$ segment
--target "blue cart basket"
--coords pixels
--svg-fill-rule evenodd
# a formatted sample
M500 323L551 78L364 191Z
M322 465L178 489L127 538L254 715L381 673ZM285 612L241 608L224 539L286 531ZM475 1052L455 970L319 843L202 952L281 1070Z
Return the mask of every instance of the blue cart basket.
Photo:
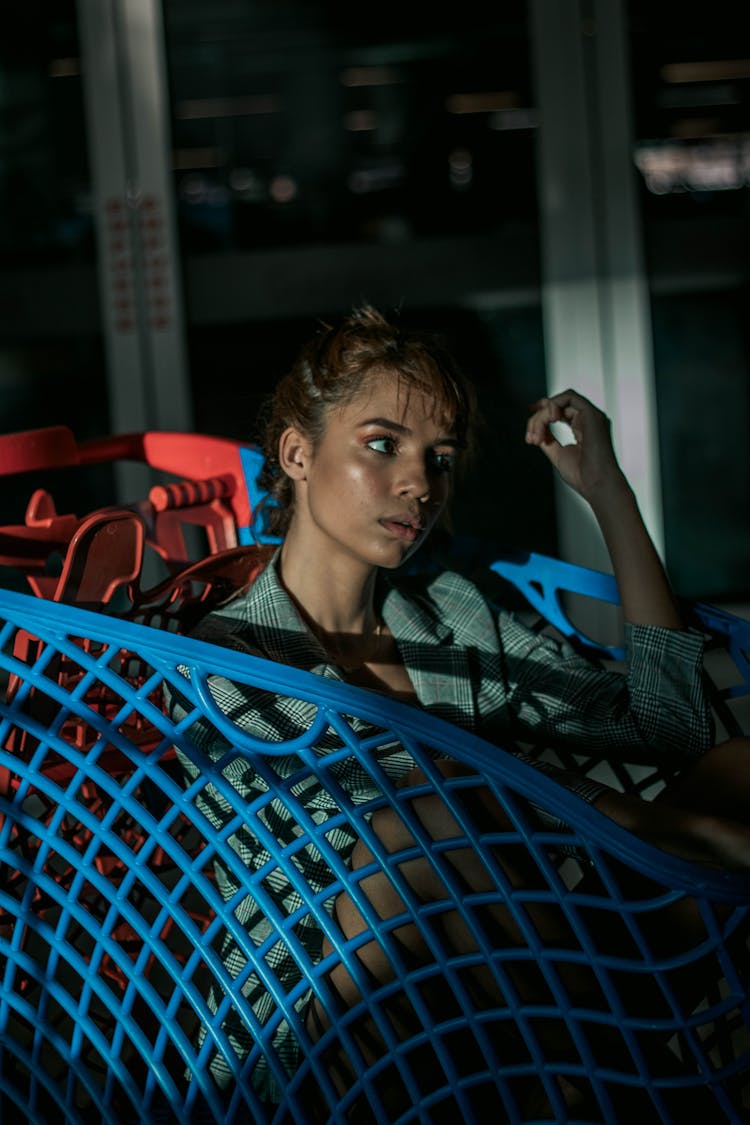
M118 1123L455 1123L748 1121L750 1112L750 1010L748 999L750 877L691 864L641 842L524 760L436 718L364 690L183 636L177 604L162 597L160 613L133 620L107 613L7 589L0 592L0 1116L2 1122ZM721 665L713 676L718 720L729 734L744 726L738 710L748 692L749 625L711 606L689 607ZM215 676L306 703L310 723L289 743L266 742L239 728L218 708L208 685ZM514 554L494 571L517 584L561 630L584 642L558 614L570 571ZM632 792L651 793L665 781L642 763L617 762L607 778ZM418 815L425 797L442 802L455 829L433 840ZM367 879L387 879L400 906L379 918L365 891ZM425 901L415 895L404 873L419 864L442 890ZM483 875L473 888L463 882L451 857L469 848ZM399 753L419 767L408 785L395 786L384 766ZM204 754L195 732L209 724L224 739L227 752L218 760ZM387 852L372 824L393 817L403 827L401 847ZM372 778L374 797L357 805L343 781L353 770ZM368 955L377 946L391 968L377 977L368 972ZM108 511L89 528L129 524L122 512ZM355 933L339 920L342 901L361 919ZM577 568L573 588L593 591L596 577ZM457 927L473 939L455 953L449 937ZM359 842L365 861L348 861L346 839ZM475 812L490 799L498 814L490 821ZM592 658L617 658L619 651L598 648ZM253 796L243 797L231 781L239 776ZM602 596L612 601L611 583L601 576ZM598 768L577 756L576 769ZM231 545L218 556L240 559Z

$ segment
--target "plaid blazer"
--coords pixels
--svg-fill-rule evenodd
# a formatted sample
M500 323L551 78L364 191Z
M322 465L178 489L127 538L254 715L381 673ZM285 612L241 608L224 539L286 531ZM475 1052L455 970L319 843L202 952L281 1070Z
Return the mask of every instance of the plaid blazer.
M470 581L448 571L436 577L382 578L378 591L380 614L394 637L421 708L498 744L498 753L510 751L526 758L517 742L561 744L592 755L611 756L614 749L650 750L688 760L701 754L711 743L713 727L702 678L703 637L697 632L625 625L629 657L625 672L603 669L577 654L569 643L535 633L509 612L493 608ZM274 559L249 590L206 617L194 634L203 639L337 679L343 676L307 628L278 580ZM301 700L278 697L214 676L208 685L219 706L235 723L270 741L291 739L309 727L315 708ZM259 769L237 757L230 760L222 772L248 801L268 788ZM605 788L599 782L534 758L531 763L585 799L591 801ZM337 777L355 802L377 797L371 775L348 759ZM260 870L270 857L249 828L236 833L232 843L249 869ZM223 757L229 747L208 722L197 722L190 730L191 739L212 758ZM236 910L257 944L269 938L269 923L248 895ZM242 990L262 1024L275 1007L259 980L251 976ZM326 789L311 782L305 797L308 810L319 820L337 811ZM296 1067L297 1042L287 1025L281 1023L273 1044L289 1073ZM208 785L198 802L218 829L231 814L225 801ZM253 1048L240 1017L230 1013L226 1029L240 1059ZM280 802L272 802L273 831L282 843L294 840L294 827ZM381 763L395 782L414 765L407 752L397 747ZM281 948L272 969L288 988L299 978L299 969ZM274 892L280 908L287 913L300 906L297 894L281 876ZM254 1082L271 1101L279 1095L262 1057L255 1066ZM303 873L314 892L327 884L325 872L315 870L316 858L309 856ZM320 957L321 934L310 921L302 939L314 961ZM232 974L242 971L244 959L228 941L221 955ZM217 879L225 898L236 896L239 888L227 871L218 870ZM268 758L269 768L287 777L296 767L295 758ZM344 828L336 836L336 848L347 857L356 841ZM231 1080L226 1064L217 1057L212 1070L219 1084ZM185 774L194 779L199 770L180 754ZM183 716L178 695L170 703L175 719ZM339 744L321 742L321 753Z
M471 582L457 574L445 572L436 577L381 578L379 611L396 642L421 708L508 748L518 741L575 746L589 754L611 755L613 748L651 750L691 760L710 746L714 728L703 685L703 638L699 632L626 624L627 667L625 673L600 667L576 653L569 643L534 632L510 612L493 608ZM204 619L194 636L337 679L344 677L302 620L279 581L273 560L250 589ZM312 707L294 699L270 708L266 694L215 676L210 688L218 704L238 725L249 727L259 737L286 740L308 726ZM211 753L214 730L191 730L200 746ZM578 793L575 777L564 781Z

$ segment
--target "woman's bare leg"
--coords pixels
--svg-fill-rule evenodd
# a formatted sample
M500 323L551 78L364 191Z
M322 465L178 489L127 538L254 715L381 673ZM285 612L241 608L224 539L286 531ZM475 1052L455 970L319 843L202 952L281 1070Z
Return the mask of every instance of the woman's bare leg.
M457 909L448 907L433 917L433 938L448 955L472 954L479 949L477 933L481 933L488 949L526 946L527 939L509 908L497 902L478 910L468 923ZM445 877L425 857L400 862L399 871L408 884L410 895L422 902L439 903L453 897L447 883L457 876L469 894L496 891L498 880L478 854L470 847L456 845L452 850L447 843L443 853L450 868ZM435 961L424 933L412 922L393 929L393 942L369 941L356 954L372 980L381 984L394 978L393 949L409 963L427 965ZM413 809L431 839L440 842L463 837L457 820L439 792L411 799ZM454 799L463 802L478 826L498 831L514 828L490 791L477 778L477 785L454 793ZM496 860L509 884L516 889L542 885L541 877L523 842L497 848ZM380 918L386 921L405 912L405 902L391 878L383 870L360 878L359 885ZM497 976L489 966L476 965L461 976L475 1010L505 1007L505 1001ZM543 975L532 958L504 965L513 987L528 1002L553 1002ZM573 938L560 910L530 902L526 908L530 923L545 945L570 945ZM411 831L396 810L384 809L374 814L371 825L381 843L390 854L409 850L415 844ZM343 892L336 901L335 916L344 937L351 940L369 928L351 895ZM498 1054L507 1060L528 1058L527 1050L511 1021L497 1020L494 1029ZM420 1029L419 1019L404 996L388 1005L388 1020L403 1042ZM359 988L345 965L339 964L330 973L330 984L344 1011L353 1008L360 999ZM438 973L422 988L422 999L442 1019L451 989ZM557 1057L571 1049L570 1036L561 1021L540 1021L539 1038L553 1046ZM384 1051L383 1043L369 1020L357 1042L366 1061L373 1062ZM544 1104L543 1090L537 1080L525 1078L516 1082L518 1096L522 1103ZM371 850L360 839L352 855L352 870L361 870L373 862ZM457 763L439 762L438 769L446 776L471 773ZM587 969L571 967L580 996L586 991ZM464 1034L465 1066L476 1065L478 1048L472 1048ZM562 1079L566 1100L571 1102L579 1096ZM418 784L425 776L415 770L404 785ZM316 1010L317 1022L326 1022L319 1005ZM564 976L569 970L561 965L559 970ZM324 956L331 950L326 942Z
M647 825L644 837L673 851L665 835L665 811L668 836L672 818L679 834L694 820L704 819L715 842L717 824L728 833L722 846L740 867L750 858L750 828L746 827L750 805L750 739L734 739L714 749L693 765L658 803L628 798ZM704 934L702 918L690 899L670 907L668 921L662 911L645 930L653 930L654 947L692 942ZM412 799L413 808L432 840L444 842L461 835L457 822L439 793ZM427 859L414 859L398 865L412 892L423 902L440 902L450 897L445 882ZM472 849L458 846L447 853L449 863L471 892L491 891L496 885L493 875ZM380 918L386 920L404 912L404 903L392 880L381 871L362 879L360 885ZM540 886L540 873L522 846L496 849L496 856L512 888ZM545 946L569 944L570 935L563 914L550 905L528 905L527 914ZM383 810L374 816L371 826L389 854L409 848L414 842L407 826L394 810ZM440 935L450 953L472 953L478 948L475 933L456 910L447 909L441 917ZM497 944L513 947L526 942L511 912L499 902L485 909L485 922ZM480 786L457 797L473 802L472 814L497 832L512 826L490 791ZM583 966L558 966L567 991L582 1004L595 1006L596 985L592 973ZM386 950L373 940L362 947L357 956L377 983L393 979L393 967ZM527 1002L545 998L544 978L530 965L517 964L511 971L514 986ZM503 1006L504 1000L494 972L477 967L472 972L474 990L483 1007ZM352 938L368 928L352 898L343 893L336 902L336 915L344 937ZM431 960L428 942L413 924L405 924L394 931L394 936L409 956L424 964ZM564 1026L559 1022L542 1026L538 1036L554 1057L564 1056L571 1041ZM343 964L331 972L331 982L346 1009L360 1000L358 988ZM370 851L361 840L352 855L353 869L361 869L373 861ZM412 1017L395 1002L390 1016L395 1029L402 1017L405 1036ZM603 1032L597 1046L608 1057L618 1049ZM445 775L469 772L456 763L439 764ZM368 1057L377 1058L377 1036ZM684 855L685 844L682 839L675 850ZM419 782L417 772L406 783ZM531 1087L525 1095L536 1097Z
M445 876L424 856L399 863L399 871L418 901L436 903L453 897L448 882L454 872L470 893L492 892L498 888L496 878L478 853L470 847L458 846L442 851L451 869ZM458 822L441 795L437 792L411 799L412 807L431 840L438 842L461 838L463 834ZM469 813L481 829L514 832L514 827L490 791L478 781L477 786L454 791L454 798L469 805ZM495 849L495 859L513 889L541 886L540 873L522 841ZM390 876L382 870L362 878L358 883L381 919L387 919L405 911L405 903ZM408 851L416 843L408 826L395 809L376 811L370 825L389 854ZM455 953L474 953L478 948L474 925L468 925L458 910L447 910L438 916L441 936ZM529 919L546 943L569 943L571 934L560 910L530 902L526 908ZM526 939L511 910L499 902L487 907L485 921L491 924L495 940L511 946L526 945ZM344 892L336 902L336 917L346 937L354 937L368 928L354 901ZM377 980L392 979L393 972L386 954L375 941L361 948L359 958ZM413 958L422 961L431 954L426 939L413 923L394 930L394 936ZM370 865L374 857L361 839L353 851L352 864L354 871ZM443 761L436 764L444 777L470 774L461 764ZM420 783L425 775L414 770L403 787ZM497 993L497 985L491 977L485 983Z

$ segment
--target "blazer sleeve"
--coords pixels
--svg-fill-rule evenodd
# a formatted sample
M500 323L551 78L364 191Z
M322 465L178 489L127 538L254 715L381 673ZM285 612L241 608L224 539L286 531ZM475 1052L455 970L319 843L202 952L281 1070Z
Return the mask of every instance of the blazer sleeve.
M506 680L507 704L520 736L535 741L546 740L604 754L619 749L650 750L692 760L710 747L713 737L713 720L704 688L702 635L695 631L681 631L652 626L625 626L627 660L625 672L606 668L576 653L569 643L534 633L509 613L499 613L498 630Z

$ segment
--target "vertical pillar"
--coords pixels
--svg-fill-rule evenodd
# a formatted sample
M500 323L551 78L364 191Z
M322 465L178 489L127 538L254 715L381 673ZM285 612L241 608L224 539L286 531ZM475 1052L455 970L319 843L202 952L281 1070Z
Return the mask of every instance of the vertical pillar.
M538 164L543 279L542 296L549 394L574 385L612 416L616 451L635 491L646 522L658 550L664 552L649 301L643 267L632 150L629 74L623 0L531 0L532 44L540 121ZM558 481L557 492L560 552L569 561L610 570L602 539L586 505Z
M606 401L613 417L614 433L619 459L636 493L646 523L659 553L664 556L663 514L650 301L643 251L643 239L637 195L638 179L633 159L634 133L632 118L631 72L625 14L626 0L595 0L593 35L596 57L595 135L598 149L596 190L605 204L601 211L601 241L604 266L602 271L604 363Z
M111 430L115 433L151 429L190 430L192 415L170 163L171 152L163 27L159 0L78 0L79 28L98 244L99 284L105 335ZM123 498L141 493L149 477L133 465L118 468L118 489Z

